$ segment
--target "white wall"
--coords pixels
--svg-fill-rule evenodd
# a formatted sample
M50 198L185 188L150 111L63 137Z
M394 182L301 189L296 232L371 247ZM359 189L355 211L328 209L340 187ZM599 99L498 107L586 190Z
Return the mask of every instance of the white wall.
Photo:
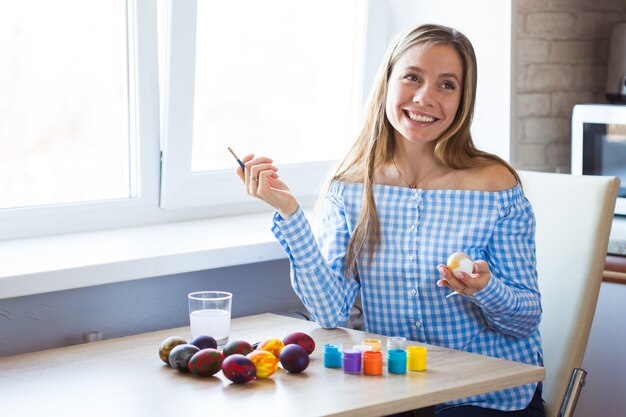
M435 2L424 0L370 0L368 20L368 47L364 80L364 91L367 96L379 64L388 44L395 34L420 24L427 23L443 24L458 29L470 39L476 52L478 64L478 80L477 99L472 132L477 146L482 149L496 154L509 161L510 157L511 123L512 37L512 0L475 0L470 2L463 0L439 0Z

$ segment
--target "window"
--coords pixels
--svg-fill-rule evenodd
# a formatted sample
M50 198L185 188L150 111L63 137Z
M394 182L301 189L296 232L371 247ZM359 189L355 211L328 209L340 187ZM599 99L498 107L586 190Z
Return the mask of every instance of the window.
M130 160L128 126L128 102L126 60L126 11L121 2L100 2L90 3L72 0L52 2L30 0L18 2L3 2L0 6L0 53L3 75L0 79L0 97L3 121L0 128L0 164L3 173L0 185L0 208L10 208L136 197L135 171L136 164ZM72 14L65 12L70 8L74 10Z
M0 80L0 228L3 239L108 227L121 224L131 224L142 217L139 212L158 203L159 158L158 131L158 89L156 61L156 12L153 2L142 0L127 2L123 0L93 2L28 0L0 3L0 65L3 76Z
M270 156L280 165L281 175L301 201L312 200L334 161L346 152L354 137L358 114L362 106L361 98L365 3L360 0L301 2L287 0L233 1L199 0L195 8L184 2L172 2L169 25L169 54L166 58L170 71L165 102L166 109L164 171L161 203L164 208L215 205L217 199L219 204L254 205L243 193L238 179L233 175L236 164L226 150L229 145L242 156L249 152Z
M357 67L360 62L361 21L358 0L345 1L321 0L314 2L296 2L289 0L239 2L203 1L198 2L196 48L192 160L192 172L232 168L233 162L224 152L228 145L236 145L236 149L264 150L282 163L301 163L334 159L344 154L341 144L350 143L357 110L360 106L360 82Z
M311 202L337 156L343 154L354 138L357 116L361 109L362 63L366 2L360 0L296 3L285 0L219 2L212 0L125 0L95 2L27 0L0 4L0 65L3 75L0 88L0 239L97 229L228 214L255 210L262 206L245 195L233 172L236 166L225 147L232 146L241 156L250 151L272 156L281 167L281 174L303 203Z

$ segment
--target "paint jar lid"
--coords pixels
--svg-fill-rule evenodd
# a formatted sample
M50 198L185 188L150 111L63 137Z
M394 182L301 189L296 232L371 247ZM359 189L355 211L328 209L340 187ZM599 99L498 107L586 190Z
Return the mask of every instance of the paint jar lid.
M343 352L343 357L349 359L360 359L362 354L361 353L360 351L354 350L347 350Z
M370 346L374 349L372 350L381 350L382 343L380 339L364 339L361 344L364 345Z
M364 361L369 360L382 361L382 353L383 352L379 351L369 350L371 351L367 351L363 352L363 359Z
M393 350L388 350L388 357L392 359L399 358L405 358L406 360L406 351L402 349L391 349Z
M337 352L341 351L342 345L340 344L329 343L324 345L324 352Z
M360 352L371 351L375 349L372 346L368 345L354 345L352 349Z
M407 347L408 355L410 356L412 355L425 356L427 352L427 348L426 347L418 346L409 346Z
M405 349L406 345L406 339L407 338L398 336L396 337L389 337L387 340L387 346L388 350L399 349Z

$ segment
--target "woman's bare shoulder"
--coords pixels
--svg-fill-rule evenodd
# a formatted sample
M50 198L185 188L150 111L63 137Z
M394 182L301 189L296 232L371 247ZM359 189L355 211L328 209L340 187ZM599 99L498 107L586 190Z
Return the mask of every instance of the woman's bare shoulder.
M493 192L503 191L513 188L517 184L517 180L511 171L506 166L499 164L492 164L487 166L472 168L464 171L464 188L469 189Z

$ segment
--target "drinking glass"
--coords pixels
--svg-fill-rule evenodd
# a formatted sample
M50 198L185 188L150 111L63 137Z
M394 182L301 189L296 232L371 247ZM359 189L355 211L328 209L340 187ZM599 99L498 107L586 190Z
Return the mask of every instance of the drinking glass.
M232 293L220 291L199 291L188 294L188 299L190 319L191 337L193 338L200 335L205 335L212 336L217 342L219 347L226 344L229 338L232 300Z

